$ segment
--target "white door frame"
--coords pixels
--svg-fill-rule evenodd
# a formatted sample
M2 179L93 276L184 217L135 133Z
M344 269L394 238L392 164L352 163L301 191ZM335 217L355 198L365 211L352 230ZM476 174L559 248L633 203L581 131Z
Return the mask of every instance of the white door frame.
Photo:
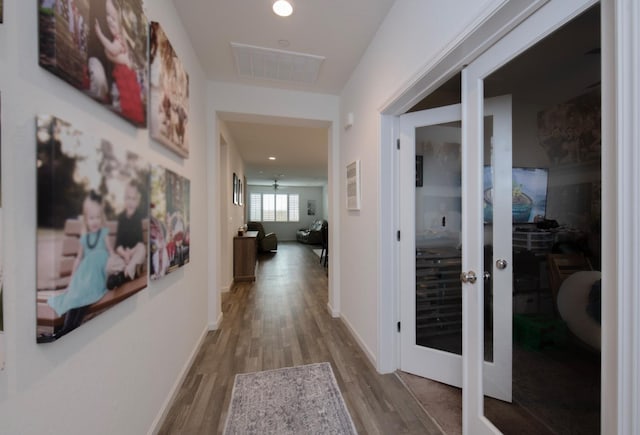
M636 411L640 406L640 320L636 313L640 312L640 297L636 292L640 285L640 273L636 267L640 262L640 232L637 218L640 214L640 186L636 172L640 164L640 130L636 122L640 115L640 35L636 29L640 18L640 6L636 0L601 0L602 24L602 139L603 143L602 162L602 264L604 288L616 289L603 297L601 425L601 433L622 434L640 433L640 416ZM436 59L408 81L381 107L380 154L380 174L387 184L381 183L380 216L381 265L396 264L391 272L380 267L378 372L387 373L399 368L399 336L391 332L399 319L398 268L398 245L395 241L399 223L397 208L397 173L396 140L399 136L398 116L436 89L512 28L547 1L517 2L508 0L492 8L462 35Z

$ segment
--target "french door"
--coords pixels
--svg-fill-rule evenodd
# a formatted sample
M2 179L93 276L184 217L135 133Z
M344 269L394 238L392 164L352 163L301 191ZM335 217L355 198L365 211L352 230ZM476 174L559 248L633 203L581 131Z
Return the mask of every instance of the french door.
M406 371L463 388L463 433L483 434L500 433L485 412L485 396L511 401L512 386L512 204L517 193L512 186L511 108L508 96L489 101L484 94L484 80L515 57L578 15L596 2L585 0L549 1L462 70L462 104L407 114L400 117L401 148L400 157L400 227L404 231L400 249L401 315L401 368Z
M458 387L463 387L463 325L465 321L463 300L467 297L466 283L484 284L477 292L481 306L486 307L485 322L482 327L483 335L489 338L483 346L485 382L488 387L486 395L511 402L511 367L512 353L511 330L512 283L511 276L511 237L496 231L486 241L483 237L476 241L481 250L486 246L487 265L483 268L482 263L473 272L463 267L468 246L462 243L462 235L470 230L462 214L475 199L476 192L463 189L463 180L467 174L462 123L462 106L458 104L406 114L400 117L401 147L401 192L402 228L411 228L414 235L401 244L401 318L401 370ZM484 229L485 223L511 229L511 100L509 96L488 99L484 103L484 126L487 147L479 152L480 179L476 181L485 205L477 226ZM500 254L500 267L493 268L492 253Z
M492 146L487 145L486 118L488 113L485 103L484 80L514 58L597 2L582 0L549 1L465 68L462 73L462 117L463 121L462 142L462 189L463 207L461 240L463 245L462 270L468 273L483 269L487 256L484 247L488 196L486 192L487 171L485 167L488 149L491 149L493 191L491 195L494 204L493 217L493 250L492 267L494 313L494 322L498 321L498 310L507 310L511 316L511 306L496 306L496 299L504 299L498 293L507 288L506 279L511 280L511 273L500 273L511 269L511 262L507 255L511 252L511 221L498 219L507 218L495 209L495 201L508 200L508 208L518 205L516 189L512 189L510 168L501 159L506 158L511 166L511 155L502 154L504 149L512 147L494 139L501 136L495 133ZM480 278L476 283L468 282L463 285L463 425L463 433L468 434L492 434L500 432L485 414L484 400L494 388L485 360L486 344L490 339L486 332L486 296ZM492 341L499 346L502 342L494 336ZM508 185L496 184L505 179L510 181Z

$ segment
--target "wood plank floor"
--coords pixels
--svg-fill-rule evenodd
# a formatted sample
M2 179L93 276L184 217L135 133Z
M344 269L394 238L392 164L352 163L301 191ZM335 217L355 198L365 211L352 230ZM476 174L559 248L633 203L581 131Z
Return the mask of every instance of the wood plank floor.
M327 275L318 258L308 246L295 243L281 243L277 253L261 256L256 283L240 283L223 297L223 319L220 329L208 334L160 430L159 434L213 434L222 432L230 400L235 374L327 361L331 364L341 391L359 434L442 434L441 430L424 412L418 403L394 374L378 375L341 320L332 318L327 311Z

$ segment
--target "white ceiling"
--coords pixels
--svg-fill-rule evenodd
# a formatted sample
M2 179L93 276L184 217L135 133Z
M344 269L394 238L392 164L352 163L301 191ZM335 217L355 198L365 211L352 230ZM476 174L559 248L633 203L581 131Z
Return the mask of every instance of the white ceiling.
M328 131L329 123L295 119L224 113L219 116L225 123L232 138L246 165L245 169L248 182L255 185L272 185L276 178L282 186L323 186L327 180L328 154ZM270 156L277 157L274 161L268 160Z
M208 79L217 81L339 95L345 84L395 0L291 0L295 12L288 18L278 17L272 11L273 0L173 0L175 6ZM233 139L247 165L247 179L251 184L273 182L274 175L283 174L282 185L321 185L327 181L327 125L308 125L298 120L231 115L224 116ZM317 80L312 83L306 83L244 78L237 75L231 42L324 57ZM266 160L266 155L275 155L279 159L272 163Z

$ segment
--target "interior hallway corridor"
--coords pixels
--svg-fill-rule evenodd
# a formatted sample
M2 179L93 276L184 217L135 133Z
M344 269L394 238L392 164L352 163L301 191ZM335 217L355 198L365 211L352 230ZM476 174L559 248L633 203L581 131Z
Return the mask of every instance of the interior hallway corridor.
M209 332L160 430L160 434L213 434L222 432L230 400L235 374L259 371L327 361L331 363L337 381L358 432L364 434L438 434L442 433L394 374L379 375L354 340L341 320L332 318L327 311L327 272L310 246L294 243L281 243L276 254L260 255L256 282L236 284L222 299L224 316L219 330Z

